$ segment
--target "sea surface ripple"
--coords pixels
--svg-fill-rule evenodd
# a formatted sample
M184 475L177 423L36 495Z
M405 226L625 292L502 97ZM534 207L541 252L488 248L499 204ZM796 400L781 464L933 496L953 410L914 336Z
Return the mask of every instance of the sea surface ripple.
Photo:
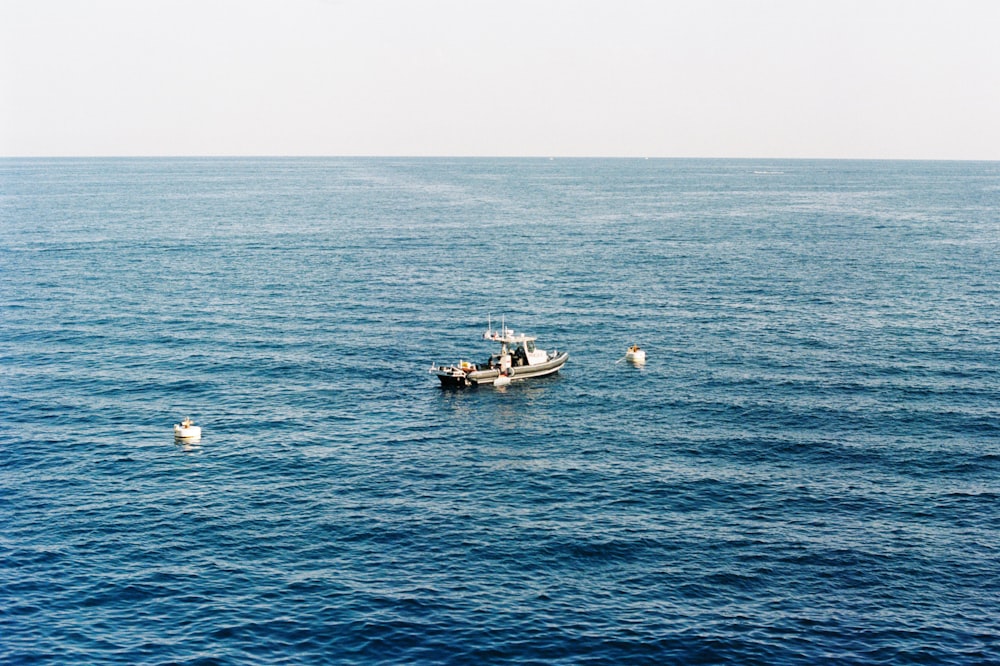
M0 166L0 663L239 664L1000 663L1000 163L735 160L351 159L3 159ZM488 319L538 336L539 347L571 352L559 375L497 389L443 390L427 370L432 363L482 359L492 351L480 337ZM189 414L205 429L200 443L175 444L171 425ZM644 367L621 361L633 341L648 350Z

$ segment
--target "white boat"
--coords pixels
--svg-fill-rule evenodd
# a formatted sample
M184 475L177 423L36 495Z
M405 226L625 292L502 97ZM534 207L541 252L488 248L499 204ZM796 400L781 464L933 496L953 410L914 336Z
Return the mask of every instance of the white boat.
M180 424L174 424L174 438L189 441L199 440L201 436L201 427L194 425L190 418L185 418Z
M628 348L625 358L628 361L637 364L645 363L646 357L645 351L635 344Z
M554 374L565 364L569 356L567 352L539 350L535 345L536 337L517 333L503 326L499 332L488 328L483 336L485 340L500 344L500 350L483 363L477 364L464 361L451 365L443 365L432 367L431 372L436 374L444 387L460 387L484 385L504 385L512 382Z

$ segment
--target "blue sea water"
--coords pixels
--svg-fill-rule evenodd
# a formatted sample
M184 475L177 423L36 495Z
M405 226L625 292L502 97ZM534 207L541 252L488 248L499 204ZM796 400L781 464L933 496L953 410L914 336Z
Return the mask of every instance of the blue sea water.
M4 159L0 165L0 663L243 664L999 663L1000 638L1000 163L729 160L343 159ZM559 375L507 387L445 391L427 371L431 364L485 358L493 349L480 338L489 316L572 355ZM175 444L171 425L190 414L205 430L198 444ZM648 350L642 368L619 361L633 341Z

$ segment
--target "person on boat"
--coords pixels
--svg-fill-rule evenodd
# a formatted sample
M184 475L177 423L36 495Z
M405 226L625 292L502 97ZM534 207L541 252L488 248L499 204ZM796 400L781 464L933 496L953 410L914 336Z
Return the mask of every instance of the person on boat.
M516 360L515 364L518 366L522 366L527 364L527 358L526 353L523 347L518 347L515 353Z

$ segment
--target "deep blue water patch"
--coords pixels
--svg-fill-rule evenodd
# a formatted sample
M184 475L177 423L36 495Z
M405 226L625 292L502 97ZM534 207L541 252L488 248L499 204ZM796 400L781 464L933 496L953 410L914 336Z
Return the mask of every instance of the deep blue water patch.
M702 160L356 159L6 159L0 161L0 402L5 429L0 446L0 663L311 663L995 663L1000 661L1000 165L995 163ZM572 355L559 375L502 389L442 390L427 370L432 363L484 357L481 335L489 315ZM175 445L171 425L189 414L205 428L200 444ZM633 341L648 350L645 367L620 362Z

